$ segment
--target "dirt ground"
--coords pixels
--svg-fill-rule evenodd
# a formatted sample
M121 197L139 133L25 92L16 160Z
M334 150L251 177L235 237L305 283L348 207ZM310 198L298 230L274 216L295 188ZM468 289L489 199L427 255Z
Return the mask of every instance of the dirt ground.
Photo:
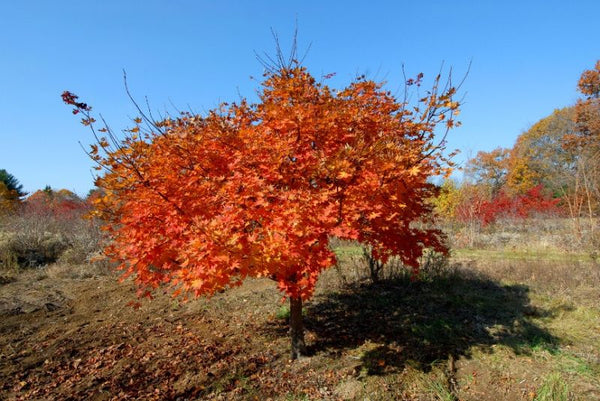
M527 400L558 399L600 400L600 266L594 264L520 261L509 262L472 260L414 281L401 276L375 284L354 277L355 271L331 269L322 276L316 296L305 305L305 323L309 357L295 362L289 360L286 304L270 280L253 280L209 299L199 299L184 303L160 293L151 301L142 300L139 310L127 304L136 301L134 286L129 282L120 283L115 275L87 266L55 266L0 276L0 400L8 400L340 400Z

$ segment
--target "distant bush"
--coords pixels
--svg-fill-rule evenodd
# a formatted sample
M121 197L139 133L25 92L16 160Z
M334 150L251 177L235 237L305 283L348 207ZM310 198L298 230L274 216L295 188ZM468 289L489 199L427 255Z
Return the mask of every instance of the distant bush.
M33 267L48 264L56 261L60 255L67 247L66 241L60 234L41 230L36 227L29 226L18 220L13 218L10 222L10 231L3 234L0 244L0 252L3 258L2 265L9 268L20 267Z
M57 262L72 264L77 264L89 262L91 256L98 252L100 246L101 234L98 222L91 219L86 218L89 208L88 204L69 191L63 190L56 192L48 188L43 191L38 191L28 198L20 208L12 214L3 216L0 222L0 268L9 269L41 266Z
M464 196L456 205L456 209L452 215L458 221L464 223L476 222L484 226L493 224L502 219L523 220L533 217L540 216L559 216L563 214L558 205L560 199L554 198L544 193L543 187L539 185L522 194L510 195L502 190L494 196L490 196L483 191L478 187L474 187L466 188Z

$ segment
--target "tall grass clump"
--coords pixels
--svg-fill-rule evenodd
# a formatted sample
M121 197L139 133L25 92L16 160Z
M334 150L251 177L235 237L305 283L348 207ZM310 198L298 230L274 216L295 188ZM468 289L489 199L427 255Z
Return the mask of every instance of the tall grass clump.
M546 377L539 389L537 391L534 401L567 401L571 400L568 384L565 382L560 373L553 373Z

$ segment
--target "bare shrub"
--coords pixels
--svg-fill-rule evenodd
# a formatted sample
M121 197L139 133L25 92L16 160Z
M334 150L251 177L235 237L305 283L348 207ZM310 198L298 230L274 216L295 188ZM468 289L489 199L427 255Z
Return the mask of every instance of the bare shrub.
M392 257L385 263L374 258L369 247L359 244L355 244L361 250L348 259L345 266L337 265L338 274L342 275L343 283L348 283L352 281L363 281L367 280L375 283L382 280L404 279L408 278L421 280L425 280L443 277L448 275L454 272L455 266L450 264L448 256L434 251L430 249L426 249L420 260L420 266L416 275L411 267L405 266L398 257Z
M85 218L87 208L83 202L79 207L65 210L54 209L38 204L26 205L18 211L10 215L4 216L0 222L0 269L12 269L42 266L57 262L65 264L80 264L90 262L90 257L98 252L102 237L98 222L92 219Z
M421 258L421 265L419 271L419 275L421 279L431 279L448 277L453 275L457 272L458 265L451 263L450 262L449 256L429 249Z

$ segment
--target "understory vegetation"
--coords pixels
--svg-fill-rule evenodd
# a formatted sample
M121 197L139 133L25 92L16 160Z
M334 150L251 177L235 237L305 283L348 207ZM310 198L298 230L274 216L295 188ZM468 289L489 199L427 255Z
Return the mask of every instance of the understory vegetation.
M24 268L35 268L55 263L68 264L81 264L94 262L94 257L99 256L102 236L99 221L90 217L91 199L85 200L80 198L75 194L67 190L56 191L48 187L43 190L37 191L8 213L0 213L0 269L7 271L17 271Z
M142 302L140 308L122 307L133 299L133 282L118 283L112 271L87 265L56 264L21 271L2 282L0 340L0 393L3 399L184 399L363 400L591 400L600 397L600 305L600 265L567 257L561 260L546 259L496 258L465 252L448 259L434 253L425 257L419 276L393 262L384 267L377 282L372 282L366 253L357 243L335 243L338 266L323 273L314 297L304 308L308 357L292 364L289 358L287 336L289 311L268 279L251 279L241 286L210 298L181 303L166 294L158 294L154 300Z

